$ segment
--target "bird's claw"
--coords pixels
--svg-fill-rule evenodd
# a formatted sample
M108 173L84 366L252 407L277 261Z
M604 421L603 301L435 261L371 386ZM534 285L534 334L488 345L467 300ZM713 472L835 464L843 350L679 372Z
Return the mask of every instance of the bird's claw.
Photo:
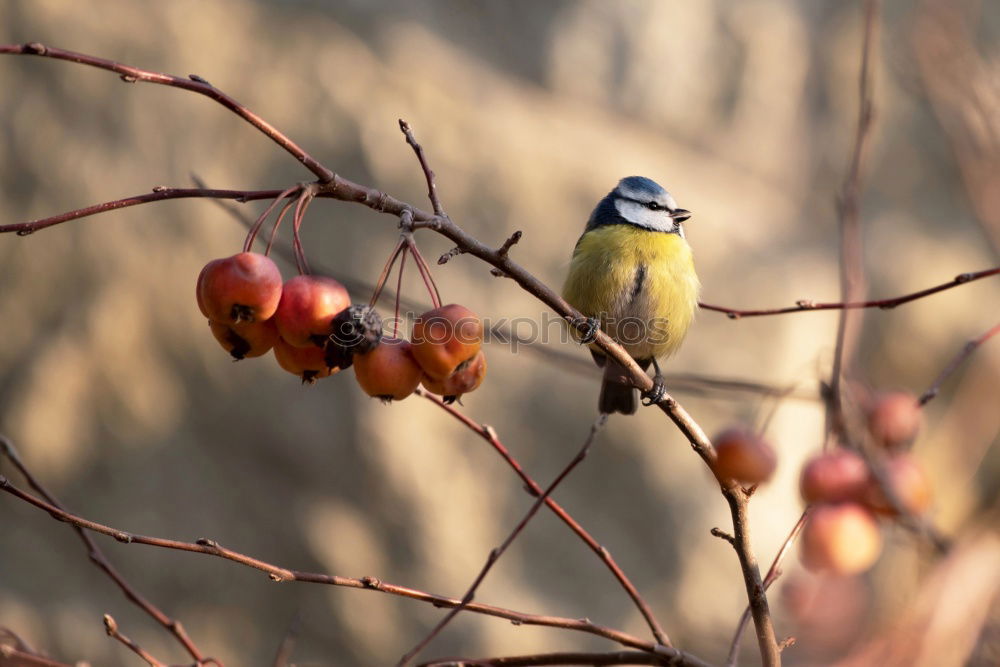
M666 389L663 377L658 375L653 378L653 385L650 390L642 392L642 405L648 407L656 404L660 402L666 394Z
M577 326L581 333L579 342L583 345L588 345L592 343L596 340L597 334L600 329L600 323L598 319L594 317L586 317L581 323L579 320Z

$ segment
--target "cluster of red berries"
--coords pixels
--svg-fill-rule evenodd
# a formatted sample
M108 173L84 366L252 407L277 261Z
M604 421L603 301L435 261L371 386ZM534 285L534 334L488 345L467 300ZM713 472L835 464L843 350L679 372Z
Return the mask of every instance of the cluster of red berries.
M333 278L303 274L283 282L278 266L264 254L243 252L207 263L198 277L196 293L198 305L219 344L237 360L262 356L272 349L279 366L310 384L353 365L357 381L367 394L387 400L401 400L414 392L419 384L451 401L479 387L487 367L482 351L483 327L478 317L466 308L454 304L433 309L416 320L411 341L382 336L382 322L371 306L352 305L346 288Z
M800 480L800 491L805 502L814 505L801 535L800 556L807 569L845 575L863 572L872 566L881 553L882 543L877 516L897 516L896 506L913 515L920 515L929 509L931 502L931 487L922 469L906 448L916 436L921 424L921 410L916 398L908 393L887 393L873 398L867 410L868 431L879 447L881 479L875 478L869 465L861 455L852 450L840 448L812 457L803 468ZM888 488L895 502L890 502L882 488Z

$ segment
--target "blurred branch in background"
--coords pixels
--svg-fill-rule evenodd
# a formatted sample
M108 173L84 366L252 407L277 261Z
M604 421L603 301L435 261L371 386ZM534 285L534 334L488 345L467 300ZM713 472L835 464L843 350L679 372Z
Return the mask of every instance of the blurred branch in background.
M938 120L950 141L972 210L993 246L994 253L1000 254L1000 112L1000 72L995 53L990 60L979 52L974 28L984 7L980 0L923 0L912 31L913 51L927 96ZM986 8L996 5L987 0Z

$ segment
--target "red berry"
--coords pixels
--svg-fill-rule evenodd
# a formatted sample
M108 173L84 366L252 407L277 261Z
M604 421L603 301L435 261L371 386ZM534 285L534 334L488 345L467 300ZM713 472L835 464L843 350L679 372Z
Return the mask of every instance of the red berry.
M245 252L226 258L213 260L203 267L197 282L196 298L202 313L211 320L228 324L239 324L267 320L274 314L281 296L282 288L280 271L271 259L261 254Z
M886 481L896 498L904 509L912 514L918 515L927 511L930 507L932 499L932 491L930 483L918 462L910 454L902 453L890 457L886 462L883 470ZM896 513L876 479L871 477L868 484L866 503L871 509L879 513L892 515Z
M285 282L275 316L278 331L282 338L291 345L298 347L306 347L312 345L324 345L332 331L332 322L337 315L350 306L350 298L346 289L342 284L332 278L320 276L299 275Z
M922 410L916 397L906 392L891 392L881 394L875 397L868 410L868 427L874 439L881 445L889 449L898 448L910 444L915 438L920 429L922 421Z
M441 380L436 380L426 375L422 378L421 382L426 389L443 397L445 403L452 403L460 398L464 394L475 390L480 386L486 374L487 366L484 353L481 349L472 359L462 363L450 376Z
M388 337L382 339L381 343L369 352L355 355L353 365L357 382L368 395L386 400L402 400L414 392L419 384L421 377L421 369L413 357L410 342Z
M748 430L741 428L730 428L715 438L715 445L717 456L715 471L720 480L733 479L745 484L757 484L769 480L777 465L777 457L772 447L766 440Z
M827 453L818 455L809 460L803 467L800 479L800 492L806 503L824 502L831 503L853 500L862 501L868 489L869 472L867 464L859 454L846 449L837 449Z
M483 325L479 318L470 310L460 305L450 304L426 312L415 321L411 336L414 356L426 375L433 379L444 379L453 373L460 364L472 358L480 349L483 336Z
M227 351L237 360L261 356L267 353L275 344L278 338L277 330L272 319L234 325L209 320L209 325L212 333L223 348Z
M325 357L325 352L323 348L313 345L302 347L293 346L279 336L274 346L274 355L280 366L285 370L300 377L304 383L313 383L317 380L327 377L339 370L328 367Z
M872 566L881 552L881 537L876 520L868 510L856 503L821 504L812 509L801 534L800 556L803 563L810 571L829 571L835 574L855 574L866 570Z

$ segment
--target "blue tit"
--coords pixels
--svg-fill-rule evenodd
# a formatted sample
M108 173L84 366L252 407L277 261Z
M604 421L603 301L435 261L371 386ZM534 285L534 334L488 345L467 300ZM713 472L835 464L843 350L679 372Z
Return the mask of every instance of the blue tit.
M657 183L645 177L631 176L621 180L614 189L598 203L574 249L568 275L563 288L563 298L622 346L644 370L653 364L656 374L653 391L644 396L652 403L663 396L663 382L656 359L675 353L685 336L697 307L700 284L695 271L691 249L685 238L682 223L690 217L690 211L679 208L671 195ZM602 413L633 414L637 408L637 392L625 368L606 357L600 349L591 344L591 352L596 363L605 369L598 406Z

